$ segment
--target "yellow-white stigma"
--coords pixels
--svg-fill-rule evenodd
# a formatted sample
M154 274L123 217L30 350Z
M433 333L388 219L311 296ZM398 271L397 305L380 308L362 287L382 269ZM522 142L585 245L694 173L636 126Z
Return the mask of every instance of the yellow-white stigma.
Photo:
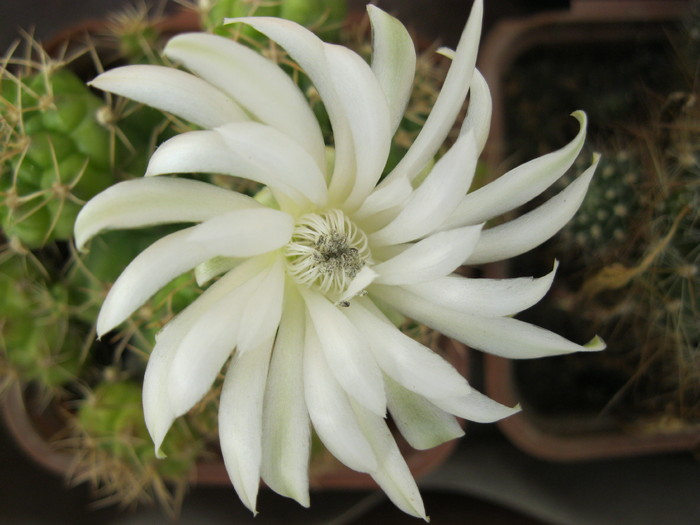
M295 227L290 243L286 247L287 268L289 273L298 283L319 289L323 293L329 295L329 299L335 301L345 290L364 265L372 262L366 235L352 223L342 211L334 209L316 213L310 213L302 216Z

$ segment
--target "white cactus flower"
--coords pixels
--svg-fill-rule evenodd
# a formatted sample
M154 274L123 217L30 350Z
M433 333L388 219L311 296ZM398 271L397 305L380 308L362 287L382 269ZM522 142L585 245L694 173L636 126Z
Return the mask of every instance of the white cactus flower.
M585 140L585 115L574 113L582 128L574 139L561 149L517 167L483 188L467 193L489 128L491 101L486 83L475 67L483 5L477 0L452 59L451 68L431 113L414 144L392 172L380 182L392 139L411 93L416 57L412 42L402 23L372 5L368 7L373 33L372 65L347 48L322 42L313 33L290 21L263 17L235 19L230 22L248 24L282 46L314 82L329 115L334 137L334 161L329 169L321 129L301 91L277 65L241 44L215 35L194 33L174 37L164 53L193 73L160 66L133 65L115 69L96 77L92 86L166 110L201 127L168 140L152 155L145 178L118 183L87 203L76 221L75 234L79 248L100 231L168 223L196 223L154 243L133 260L110 290L97 320L99 336L115 328L172 278L196 268L201 282L214 280L202 295L161 330L148 363L143 390L146 422L158 450L174 419L186 413L204 396L229 358L219 411L221 449L230 478L243 503L255 512L260 477L274 490L308 506L308 467L312 426L329 451L350 468L370 474L399 508L412 515L427 518L419 491L386 423L387 409L411 446L429 448L463 433L455 417L489 423L517 412L475 392L455 369L434 352L400 332L384 315L389 308L477 349L512 358L527 358L604 348L599 338L584 346L511 317L540 300L553 282L554 270L544 277L497 280L464 278L453 273L460 265L501 260L525 252L547 240L569 220L585 196L596 162L561 193L520 218L483 230L484 223L538 196L571 166ZM161 176L180 173L215 173L255 180L269 188L271 205L209 183ZM418 184L417 176L429 166L453 125L469 91L469 111L457 140Z

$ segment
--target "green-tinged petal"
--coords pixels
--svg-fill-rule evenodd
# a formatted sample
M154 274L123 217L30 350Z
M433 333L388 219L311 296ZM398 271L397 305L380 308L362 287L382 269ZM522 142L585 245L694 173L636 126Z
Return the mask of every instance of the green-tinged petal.
M473 279L455 275L447 276L428 282L411 285L405 285L404 289L430 302L444 306L453 310L475 315L494 316L513 315L532 306L541 300L550 288L554 278L558 264L556 262L554 268L548 275L538 278L488 279Z
M287 136L268 126L253 122L242 122L229 124L212 130L193 131L179 135L167 141L156 150L150 160L146 175L150 176L172 173L218 173L246 178L267 185L275 192L281 192L299 203L313 202L319 206L326 202L326 185L322 174L309 155Z
M203 248L186 242L193 228L189 228L168 235L156 241L137 256L125 269L109 291L100 311L96 325L97 333L100 337L121 323L155 293L173 279L194 267L214 255Z
M540 194L558 179L571 167L582 148L586 137L586 115L581 110L572 114L580 122L580 130L574 139L561 149L529 161L511 170L492 182L465 196L447 223L447 227L452 226L480 223L513 209L529 201Z
M317 121L305 98L289 76L275 64L249 48L229 39L204 33L180 34L170 40L164 51L165 55L182 63L186 67L230 96L260 121L273 127L294 140L314 159L318 169L325 171L324 141Z
M446 138L456 119L468 92L475 64L481 30L481 25L483 13L483 4L481 0L475 0L470 15L457 47L455 55L440 93L420 133L404 157L382 184L387 184L394 178L406 177L413 178L418 175L423 168L435 155Z
M260 481L262 450L263 401L273 339L270 338L244 354L236 353L227 371L220 398L219 419L219 431L221 450L225 466L234 487L242 501L253 513L257 513L256 502Z
M463 264L464 259L463 254L471 254L480 236L482 225L461 228L437 233L425 238L410 246L397 255L373 267L374 271L379 274L374 283L397 285L418 283L432 280L447 275Z
M605 348L605 344L597 337L585 345L576 344L550 331L510 317L491 317L466 314L429 302L398 287L372 285L372 293L403 314L473 348L511 359L533 358L570 353L580 351L597 351Z
M373 5L368 5L367 9L372 29L372 69L386 98L390 112L391 134L395 132L401 121L410 96L416 67L416 55L412 40L407 30L400 21Z
M445 155L437 163L423 182L412 194L395 219L378 231L371 234L368 239L374 245L397 244L419 239L433 232L449 217L468 190L476 167L477 155L473 132L461 136Z
M574 215L582 203L600 158L596 156L593 164L573 182L558 194L540 206L516 219L483 231L481 236L474 250L464 262L471 264L478 264L506 259L526 252L538 246L556 234Z
M305 400L314 429L325 446L336 458L351 469L361 472L371 472L377 469L378 460L370 444L360 428L349 398L336 379L325 356L312 322L307 318L305 336L303 369Z
M200 245L206 248L207 252L226 257L248 257L265 253L275 250L285 245L291 237L294 226L294 220L288 213L262 207L255 209L246 209L229 212L212 218L191 229L186 241L192 245Z
M275 492L294 499L305 507L309 506L309 482L308 471L311 443L310 421L304 398L303 363L305 330L305 320L304 305L294 286L287 286L284 308L271 360L264 401L263 417L262 460L261 471L263 480Z
M464 432L454 416L438 408L424 397L405 388L386 375L385 380L388 406L392 419L403 436L412 447L419 450L427 450L450 440L463 436Z
M341 311L323 296L311 290L301 290L311 320L325 356L334 376L350 397L380 416L384 416L386 412L386 401L381 372L369 348L366 340Z
M258 262L253 260L241 265L241 269L226 275L212 285L190 305L166 324L156 337L156 344L149 358L144 379L143 400L145 421L158 453L163 440L174 419L179 415L172 407L168 385L171 365L182 340L197 320L206 315L210 307L232 290L260 271ZM185 381L182 388L188 388L189 382Z
M246 259L217 256L198 265L195 269L195 278L198 286L202 287L209 283L216 277L233 269Z
M246 23L283 47L293 60L297 62L311 80L319 93L330 119L333 132L335 152L335 160L330 189L331 201L337 204L345 198L354 184L355 170L355 146L345 107L336 91L333 79L330 73L326 53L327 45L312 32L300 25L289 20L267 17L249 17L245 18L226 19L225 23Z
M88 240L102 231L114 229L135 228L167 223L188 222L201 222L223 213L235 210L263 207L250 197L206 183L187 179L160 178L156 179L137 179L117 183L91 199L79 212L75 225L75 235L77 248L82 250Z
M244 353L259 346L264 340L274 337L278 327L282 313L285 277L285 269L283 259L279 256L272 264L270 269L265 277L249 300L241 316L237 347L237 353Z
M237 342L240 331L240 320L249 300L265 277L267 273L261 261L251 261L251 263L234 270L229 278L231 284L228 292L210 305L206 313L193 322L182 338L170 366L167 388L172 409L178 417L190 410L209 390L223 366L232 353ZM248 277L243 283L239 282L245 273Z
M353 402L353 408L356 414L358 422L378 461L377 469L371 472L372 477L384 491L392 502L405 512L413 516L422 518L428 521L420 494L414 478L405 461L385 420Z
M473 389L468 395L454 398L438 399L440 398L429 398L436 406L447 412L467 420L480 423L492 423L515 414L521 410L519 406L513 407L509 407L501 404Z
M489 134L492 114L492 101L489 87L485 79L478 69L475 69L470 87L470 95L468 109L460 131L460 135L473 131L477 146L477 157L483 150Z
M234 121L246 121L250 118L231 98L209 83L195 76L173 68L154 65L130 65L109 70L95 78L89 85L108 92L125 97L176 115L199 126L210 128Z
M362 330L370 344L371 349L382 371L404 387L420 395L435 397L456 397L466 395L471 391L467 382L455 368L439 355L406 335L383 317L367 298L358 298L344 313L352 321L358 330Z
M349 189L349 194L342 205L344 210L356 210L374 188L382 173L390 150L392 135L389 112L387 102L376 78L367 64L360 56L344 47L326 44L325 51L328 67L341 109L345 113L354 145L354 156L355 172L354 183ZM332 192L335 187L332 179L330 188ZM335 194L339 198L345 195Z

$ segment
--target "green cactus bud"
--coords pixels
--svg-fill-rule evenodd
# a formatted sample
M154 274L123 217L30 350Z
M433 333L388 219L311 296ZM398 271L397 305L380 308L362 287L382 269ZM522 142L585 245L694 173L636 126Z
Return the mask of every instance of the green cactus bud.
M251 27L244 24L236 24L232 26L221 27L225 18L230 18L252 16L263 16L278 17L280 12L280 1L276 0L231 0L215 2L209 12L207 25L211 27L215 33L238 38L248 39L254 41L261 41L265 39L260 33Z
M340 28L345 18L347 11L347 4L345 0L284 0L281 5L279 16L296 22L313 30L323 39L329 41L337 40Z

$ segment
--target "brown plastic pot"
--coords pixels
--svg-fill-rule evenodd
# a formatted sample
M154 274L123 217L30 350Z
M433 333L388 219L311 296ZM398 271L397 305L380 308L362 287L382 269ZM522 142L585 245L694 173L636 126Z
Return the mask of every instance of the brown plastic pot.
M688 8L688 1L650 1L622 0L618 1L574 0L569 10L543 13L528 18L501 22L490 32L480 52L479 67L489 84L493 99L493 114L490 137L485 149L485 160L492 172L501 173L506 162L506 123L504 105L504 81L511 66L528 51L534 48L560 48L571 44L604 43L614 44L627 41L660 40L667 38L663 23L676 22ZM696 449L700 444L700 430L697 426L666 431L642 432L638 430L594 430L595 424L575 417L554 421L526 406L522 413L499 422L500 428L517 447L534 456L549 460L570 461ZM489 396L507 405L519 403L513 360L487 355L484 362L486 391ZM510 272L504 263L486 269L495 277L504 277Z

